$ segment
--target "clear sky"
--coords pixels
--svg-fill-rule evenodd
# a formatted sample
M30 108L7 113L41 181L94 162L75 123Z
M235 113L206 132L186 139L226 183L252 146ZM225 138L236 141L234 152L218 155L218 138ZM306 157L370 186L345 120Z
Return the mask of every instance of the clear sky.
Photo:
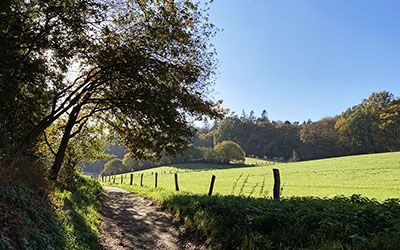
M395 0L223 0L215 0L211 7L211 19L222 30L214 40L220 62L218 76L215 87L215 98L224 100L224 106L240 114L243 108L247 111L254 110L258 116L264 108L268 111L270 119L277 120L304 121L308 119L317 120L324 117L339 114L348 107L359 103L374 91L387 90L400 97L400 1Z

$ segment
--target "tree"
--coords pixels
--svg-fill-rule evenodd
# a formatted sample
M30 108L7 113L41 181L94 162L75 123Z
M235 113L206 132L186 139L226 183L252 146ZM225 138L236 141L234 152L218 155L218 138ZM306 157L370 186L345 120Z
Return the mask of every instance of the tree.
M351 149L351 152L358 154L363 153L384 152L393 149L393 131L384 125L386 124L385 117L390 117L391 115L386 116L385 113L387 114L391 113L391 109L395 107L396 101L393 96L393 95L386 91L381 91L383 92L372 93L368 98L363 100L361 104L354 106L343 113L336 123L335 127L340 133L340 140L342 144Z
M335 128L335 124L337 123L338 117L328 117L318 121L310 124L306 124L302 126L299 132L299 138L301 142L299 149L299 155L302 160L316 159L320 158L324 158L343 155L344 151L339 142L339 132Z
M127 170L126 169L122 163L123 162L119 159L115 158L109 161L104 165L104 169L101 173L102 176L106 176L111 175L123 173Z
M107 151L105 136L99 132L98 134L99 128L95 125L88 124L80 133L79 138L76 137L71 140L66 150L63 167L60 172L60 175L57 182L65 187L69 187L71 181L84 164L92 163L101 160L105 161L112 157ZM53 161L57 153L55 149L59 147L60 139L63 135L63 132L60 128L64 126L67 121L60 119L45 130L43 134L43 138L38 145L36 153L40 154L42 158L49 162ZM102 167L105 163L104 161Z
M263 110L261 114L261 117L259 118L260 120L265 122L269 121L268 116L268 114L266 110Z
M244 162L245 158L245 153L241 147L240 146L240 145L232 141L222 141L224 142L218 143L215 147L215 151L220 162L226 164L228 164L233 161Z
M81 36L82 31L89 28L89 19L96 17L99 5L93 1L83 0L73 0L61 1L53 0L45 1L35 0L29 1L5 0L0 3L0 83L0 157L4 159L12 153L26 141L24 148L27 152L33 149L32 140L26 142L35 125L40 124L50 110L52 99L56 96L57 88L63 88L63 79L70 63L74 56L85 45L85 39ZM46 128L42 126L40 129L41 133ZM35 140L41 135L36 133Z
M19 147L20 151L38 140L45 129L59 119L67 119L50 173L50 179L56 180L64 159L69 141L81 132L87 124L106 123L109 131L117 133L122 142L137 156L144 157L149 155L157 157L163 152L170 154L183 151L194 132L190 127L189 117L199 118L205 115L215 119L221 116L218 102L210 101L207 97L214 70L214 51L208 39L215 31L200 6L189 1L150 0L110 1L85 1L71 0L67 2L74 6L71 20L73 27L77 29L77 35L69 37L61 36L70 32L56 30L49 34L42 34L46 38L55 38L71 42L54 48L38 48L39 54L47 52L50 62L59 61L64 64L51 64L46 61L43 65L55 67L54 72L65 72L72 59L79 65L77 72L72 79L59 73L54 81L44 82L43 89L50 89L47 105L42 109L44 114L32 127ZM41 24L41 16L47 17L49 10L42 1L31 1L28 11L39 9L38 17L31 25ZM71 13L59 9L55 16L56 20ZM15 1L16 6L11 11L17 11L24 3ZM85 11L80 12L75 5L85 5ZM54 1L53 4L62 6L65 1ZM50 77L50 73L45 72L44 77ZM28 38L33 41L35 34Z
M384 109L380 116L381 124L380 122L380 127L385 134L384 139L387 146L387 150L392 151L400 151L400 139L399 141L400 135L400 99L396 97L396 99L392 101L390 105Z
M206 147L201 147L200 149L202 153L203 159L205 162L214 163L218 163L219 159L218 160L218 156L214 148Z
M136 170L134 171L146 169L153 167L154 167L158 164L157 162L147 161L149 160L137 159L132 153L128 153L123 156L122 163L126 168L126 170Z

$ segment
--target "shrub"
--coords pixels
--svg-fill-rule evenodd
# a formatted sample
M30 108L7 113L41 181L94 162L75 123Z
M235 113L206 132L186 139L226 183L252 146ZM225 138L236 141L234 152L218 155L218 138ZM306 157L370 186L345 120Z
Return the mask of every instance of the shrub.
M206 162L217 163L218 161L218 156L216 152L213 148L204 147L200 148L201 151L203 156L203 160Z
M240 145L232 141L222 141L215 146L215 151L217 155L219 162L223 163L228 164L232 161L236 161L241 163L244 162L245 158L245 154L244 150L240 147Z

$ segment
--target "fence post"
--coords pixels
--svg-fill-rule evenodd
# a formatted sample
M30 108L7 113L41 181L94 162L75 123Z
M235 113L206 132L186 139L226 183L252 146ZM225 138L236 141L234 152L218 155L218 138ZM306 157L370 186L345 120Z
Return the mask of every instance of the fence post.
M143 174L140 174L140 185L142 188L143 184Z
M213 191L215 181L216 177L215 175L212 175L211 179L211 183L210 184L208 196L211 196Z
M274 200L280 200L280 176L279 169L273 169L274 182L273 195Z
M158 179L157 181L158 177L158 173L156 171L155 174L155 188L157 188L158 184Z
M115 176L113 176L113 183L115 183Z
M130 185L134 184L133 183L133 174L130 174Z
M121 175L121 184L123 184L123 175Z
M174 174L175 182L175 187L176 191L179 191L178 178L178 174L176 173Z

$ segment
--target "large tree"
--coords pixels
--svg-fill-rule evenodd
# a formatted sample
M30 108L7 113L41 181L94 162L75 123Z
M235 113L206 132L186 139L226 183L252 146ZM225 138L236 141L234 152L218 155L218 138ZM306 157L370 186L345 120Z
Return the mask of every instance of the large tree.
M66 119L65 125L61 127L63 134L55 152L54 162L50 172L51 179L56 180L61 167L70 139L79 134L86 124L107 123L107 132L116 133L122 142L137 156L153 155L157 156L164 152L173 153L183 150L189 139L194 133L190 127L191 119L205 115L213 117L220 116L219 105L208 98L209 90L214 70L214 52L208 38L214 34L214 26L210 24L200 5L184 0L173 1L163 0L96 1L96 0L50 1L58 10L49 22L62 26L62 20L71 18L71 28L64 30L54 30L54 34L46 33L41 35L49 40L54 39L61 41L60 49L45 46L37 48L38 54L47 56L43 64L53 70L44 73L44 77L51 77L52 72L60 73L52 80L41 79L40 83L45 86L41 88L48 96L47 101L40 110L44 113L38 121L34 121L19 147L20 151L36 142L47 128L59 119ZM43 1L32 1L25 12L36 12L35 16L30 18L27 27L46 26L46 21L51 10ZM24 1L11 1L10 12L18 12L20 7L24 6ZM62 12L65 2L75 8L76 13ZM74 31L69 38L69 30ZM64 39L69 43L63 44Z

